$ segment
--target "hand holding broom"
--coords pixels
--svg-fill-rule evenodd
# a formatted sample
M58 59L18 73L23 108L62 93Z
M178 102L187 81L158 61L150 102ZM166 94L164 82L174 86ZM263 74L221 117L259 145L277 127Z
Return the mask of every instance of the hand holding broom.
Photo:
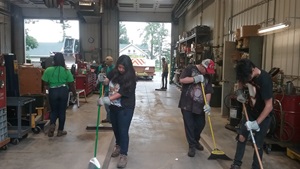
M256 121L249 121L249 119L246 107L245 105L246 99L238 99L238 101L242 103L243 107L244 114L247 121L245 124L245 125L250 133L253 144L255 150L256 156L257 156L260 167L260 169L263 169L262 161L261 160L258 150L253 134L252 130L254 130L259 131L260 129ZM241 97L238 96L236 97L241 98Z

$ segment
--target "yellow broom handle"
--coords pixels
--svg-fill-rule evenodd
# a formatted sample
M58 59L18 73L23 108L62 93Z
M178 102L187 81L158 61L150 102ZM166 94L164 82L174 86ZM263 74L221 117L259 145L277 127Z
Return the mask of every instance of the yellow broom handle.
M208 115L208 120L210 128L211 133L214 146L214 150L215 149L217 148L216 145L216 144L213 131L211 122L210 115ZM202 92L205 105L206 103L207 105L206 95L204 90L204 86L202 82L201 84Z
M256 154L259 162L260 168L261 169L263 169L262 161L261 160L258 150L256 143L253 136L252 130L250 130L250 132L252 139L255 151ZM245 103L243 103L243 107L244 113L245 116L247 121L249 121L247 110L245 106Z

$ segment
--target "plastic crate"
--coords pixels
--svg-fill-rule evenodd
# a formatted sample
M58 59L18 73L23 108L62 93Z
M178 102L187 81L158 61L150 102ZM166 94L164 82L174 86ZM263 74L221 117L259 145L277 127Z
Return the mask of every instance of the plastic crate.
M4 140L8 137L7 126L7 116L6 109L0 109L0 142Z

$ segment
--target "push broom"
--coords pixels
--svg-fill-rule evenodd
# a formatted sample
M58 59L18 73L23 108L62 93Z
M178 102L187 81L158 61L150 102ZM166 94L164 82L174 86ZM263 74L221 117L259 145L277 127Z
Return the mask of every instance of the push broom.
M100 163L97 159L96 157L97 153L98 139L99 124L100 118L100 106L99 104L98 109L97 121L96 128L96 135L95 142L94 153L94 157L90 159L88 167L88 169L100 169L101 167ZM104 87L101 83L100 85L100 94L99 99L103 94Z
M214 135L211 122L210 115L209 113L208 115L208 120L211 133L214 147L214 149L213 149L211 154L208 158L208 160L220 159L225 160L233 160L231 159L225 154L226 153L222 151L217 148ZM205 104L207 104L206 95L204 90L204 86L202 82L201 85L203 97Z
M255 140L253 134L252 130L250 130L250 133L252 141L255 151L257 157L260 167L260 169L263 169L262 161L261 160L258 150ZM249 121L249 119L246 107L245 108L245 103L243 103L243 107L244 113L245 116L247 121Z

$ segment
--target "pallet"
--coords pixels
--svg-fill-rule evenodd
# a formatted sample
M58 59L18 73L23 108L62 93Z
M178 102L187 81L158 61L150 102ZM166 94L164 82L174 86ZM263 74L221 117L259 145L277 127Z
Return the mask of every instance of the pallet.
M1 141L0 142L0 148L4 150L8 149L7 148L7 144L10 142L10 138L7 138Z
M287 148L287 156L291 158L292 159L299 160L300 162L300 148L298 147L299 148L295 148L291 147L293 148Z

